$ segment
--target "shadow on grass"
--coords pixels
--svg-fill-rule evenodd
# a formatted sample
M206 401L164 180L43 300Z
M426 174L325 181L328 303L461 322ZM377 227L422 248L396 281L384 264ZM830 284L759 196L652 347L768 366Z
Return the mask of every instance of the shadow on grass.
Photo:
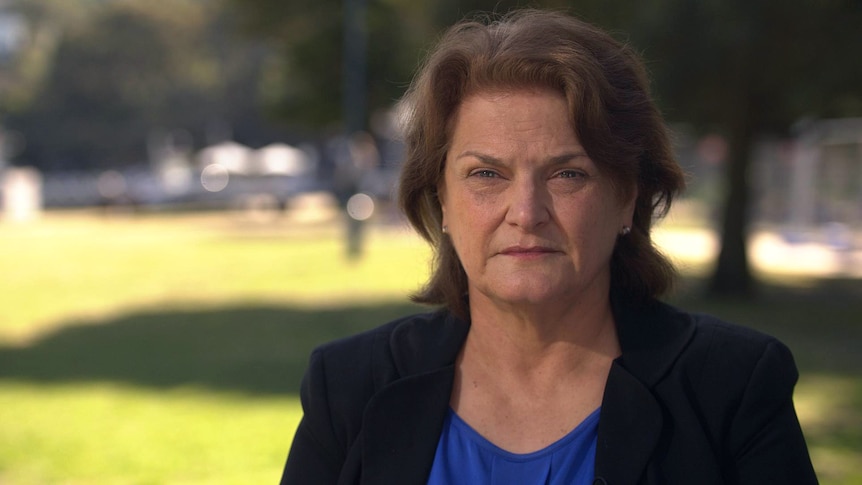
M394 303L329 309L298 309L294 307L239 306L199 311L176 311L135 313L112 320L70 324L24 347L0 347L0 378L48 384L105 381L155 388L169 388L189 385L218 390L256 394L297 393L311 349L321 343L379 325L400 316L425 310L414 305Z
M402 303L334 308L301 308L286 306L242 306L193 311L157 311L129 314L115 320L71 323L24 347L0 346L0 378L50 384L71 382L106 381L158 388L192 385L218 390L263 394L296 393L312 347L321 343L379 325L400 316L424 310L418 306ZM859 376L862 370L862 284L857 280L827 280L812 289L765 285L755 301L703 299L698 280L685 280L673 302L688 310L710 313L734 322L756 328L779 337L792 348L801 372Z

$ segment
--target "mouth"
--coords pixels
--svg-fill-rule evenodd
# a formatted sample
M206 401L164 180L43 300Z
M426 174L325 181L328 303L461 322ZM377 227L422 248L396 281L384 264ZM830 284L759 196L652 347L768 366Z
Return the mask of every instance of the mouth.
M512 246L500 251L500 254L508 256L523 257L534 257L557 253L561 252L553 248L542 246Z

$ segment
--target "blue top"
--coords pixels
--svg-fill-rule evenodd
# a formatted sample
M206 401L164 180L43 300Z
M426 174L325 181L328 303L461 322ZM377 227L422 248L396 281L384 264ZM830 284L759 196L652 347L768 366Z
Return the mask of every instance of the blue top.
M481 485L513 484L526 485L591 485L594 478L594 468L599 410L595 411L563 438L543 449L525 454L510 453L491 443L468 425L450 408L445 419L428 482L429 485L453 485L458 484Z

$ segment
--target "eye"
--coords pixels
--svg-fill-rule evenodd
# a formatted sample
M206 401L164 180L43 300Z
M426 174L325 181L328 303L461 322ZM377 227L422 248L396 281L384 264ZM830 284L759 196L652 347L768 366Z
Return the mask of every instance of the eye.
M469 175L484 178L493 178L500 177L498 173L492 170L485 169L481 169L473 172Z
M556 175L556 177L563 178L585 178L587 175L583 172L578 170L570 169L560 170Z

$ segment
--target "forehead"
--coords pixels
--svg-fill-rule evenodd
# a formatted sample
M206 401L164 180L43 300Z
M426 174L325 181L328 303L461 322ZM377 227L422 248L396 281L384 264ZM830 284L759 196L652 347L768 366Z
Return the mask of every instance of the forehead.
M568 105L566 97L561 93L548 88L538 87L518 87L514 88L488 88L470 91L465 94L452 115L457 116L467 107L483 104L496 105L506 104L511 105L529 106L537 104L546 105L552 105L562 112L568 111Z
M544 142L548 143L577 144L578 140L571 119L566 98L557 92L545 89L522 89L518 90L500 90L480 91L465 97L452 117L449 134L449 145L461 144L465 142L506 146L515 143L530 144Z

